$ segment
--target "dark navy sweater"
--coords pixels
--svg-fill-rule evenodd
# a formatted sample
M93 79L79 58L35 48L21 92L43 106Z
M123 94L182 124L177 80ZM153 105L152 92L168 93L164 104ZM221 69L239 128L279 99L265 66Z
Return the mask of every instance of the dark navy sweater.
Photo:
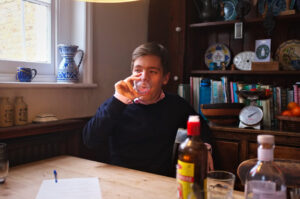
M166 94L165 98L154 104L146 105L133 103L133 104L126 105L114 97L110 98L99 107L95 115L85 126L83 132L83 139L85 144L90 148L95 147L109 139L111 163L117 165L134 169L166 175L170 174L171 168L172 151L178 127L186 128L188 116L197 114L189 104L182 98L177 95ZM209 128L202 118L201 129L202 137L205 142L208 142L209 132Z

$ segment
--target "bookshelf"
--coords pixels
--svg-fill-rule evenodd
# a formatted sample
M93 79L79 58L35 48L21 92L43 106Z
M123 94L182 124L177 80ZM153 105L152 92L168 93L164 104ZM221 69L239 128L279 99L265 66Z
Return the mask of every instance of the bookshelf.
M231 81L237 81L242 80L243 82L250 83L260 83L285 86L291 85L298 81L300 81L300 71L250 71L228 70L223 70L225 71L219 70L212 71L206 70L192 70L190 73L191 76L199 77L203 77L215 79L219 79L220 77L225 76L229 77Z
M231 50L232 59L237 54L243 51L254 51L255 47L255 40L271 38L271 54L273 58L276 51L280 44L288 40L295 39L300 40L300 12L293 15L279 16L275 17L275 25L272 36L268 36L264 30L263 23L263 18L258 15L254 8L246 18L244 24L243 39L234 39L234 24L239 20L227 21L200 22L193 1L185 0L181 1L167 0L151 0L149 8L148 35L148 40L160 42L168 48L170 57L171 74L167 90L169 92L177 93L177 88L180 83L188 84L190 81L190 77L205 77L213 79L219 79L223 76L227 77L229 81L239 81L251 84L263 83L277 86L288 87L300 81L300 71L246 71L232 70L228 69L224 71L209 71L204 61L205 52L208 47L216 43L223 43ZM273 134L281 146L277 148L280 158L299 158L300 150L300 142L299 137L300 133L296 132L285 132L278 129L272 130L261 130L241 129L234 127L212 126L211 129L215 143L214 149L215 161L215 168L235 172L238 165L243 160L255 157L256 144L256 135L263 133L268 133Z

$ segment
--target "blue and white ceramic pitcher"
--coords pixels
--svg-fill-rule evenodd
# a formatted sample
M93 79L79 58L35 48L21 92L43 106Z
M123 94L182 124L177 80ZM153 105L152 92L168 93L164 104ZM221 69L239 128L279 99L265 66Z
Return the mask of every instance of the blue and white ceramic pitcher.
M79 80L79 68L81 63L83 59L84 53L82 50L78 50L78 46L74 45L70 45L60 44L58 47L59 52L63 59L62 60L60 64L58 69L57 80L59 82L78 82ZM74 58L77 53L81 53L80 60L77 66L74 59Z

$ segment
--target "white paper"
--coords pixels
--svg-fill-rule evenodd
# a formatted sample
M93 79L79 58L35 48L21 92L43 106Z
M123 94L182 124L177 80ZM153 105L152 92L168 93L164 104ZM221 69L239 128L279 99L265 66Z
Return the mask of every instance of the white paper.
M87 199L100 199L102 198L98 178L73 178L69 179L58 179L57 183L56 184L54 179L50 180L45 180L43 181L38 193L36 199Z

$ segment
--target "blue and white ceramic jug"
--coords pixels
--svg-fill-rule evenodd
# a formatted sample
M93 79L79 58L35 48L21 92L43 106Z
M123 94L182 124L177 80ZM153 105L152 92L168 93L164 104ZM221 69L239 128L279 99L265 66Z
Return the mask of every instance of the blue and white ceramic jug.
M78 46L74 45L70 45L60 44L58 47L59 52L63 59L62 60L60 64L58 69L57 80L59 82L78 82L79 80L79 68L81 63L83 59L84 53L82 50L78 50ZM80 60L77 66L74 59L74 58L77 53L81 53Z

